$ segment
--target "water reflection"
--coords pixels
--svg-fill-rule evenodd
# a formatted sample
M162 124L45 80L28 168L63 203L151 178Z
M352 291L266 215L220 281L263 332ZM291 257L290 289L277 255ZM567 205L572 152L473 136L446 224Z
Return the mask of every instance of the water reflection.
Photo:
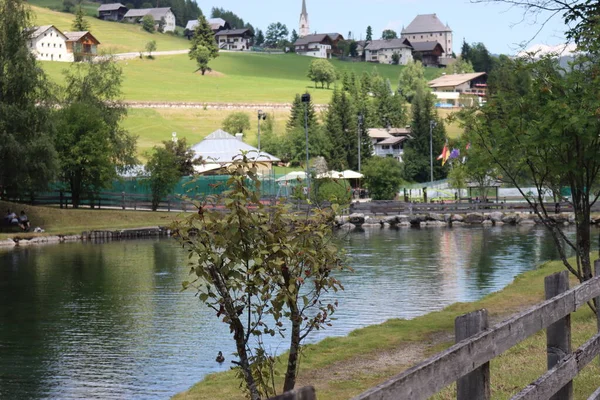
M234 351L228 329L214 317L213 312L200 305L192 292L180 292L181 282L187 278L186 253L172 240L143 240L109 243L100 245L79 243L20 249L0 254L0 398L61 398L136 399L165 398L190 386L208 373L228 369L228 362L220 365L213 361L218 350L228 355ZM545 260L557 257L554 245L545 230L533 227L526 229L503 227L497 228L422 229L375 230L341 235L337 240L346 249L354 271L345 273L341 278L347 290L340 295L340 308L333 328L313 334L311 342L327 336L347 335L353 329L395 318L411 318L458 301L472 301L503 287L517 274ZM279 342L270 342L270 346L277 348Z

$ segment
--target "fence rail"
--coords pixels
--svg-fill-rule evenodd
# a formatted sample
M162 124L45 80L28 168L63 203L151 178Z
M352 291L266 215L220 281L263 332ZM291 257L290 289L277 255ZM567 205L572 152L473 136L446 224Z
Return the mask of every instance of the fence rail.
M546 328L547 344L547 372L511 398L533 400L550 399L573 400L572 379L600 353L600 316L597 316L598 333L575 351L571 352L571 333L570 314L593 300L597 308L600 304L600 259L595 264L595 277L570 290L568 284L569 276L567 270L545 277L545 291L547 300L488 329L487 310L480 310L458 317L455 322L456 344L381 384L372 388L357 396L352 400L384 400L401 399L416 400L427 399L452 383L457 381L457 400L490 400L490 361L541 330ZM587 399L600 400L600 387ZM301 397L285 397L291 400L297 400ZM316 395L308 399L316 400Z

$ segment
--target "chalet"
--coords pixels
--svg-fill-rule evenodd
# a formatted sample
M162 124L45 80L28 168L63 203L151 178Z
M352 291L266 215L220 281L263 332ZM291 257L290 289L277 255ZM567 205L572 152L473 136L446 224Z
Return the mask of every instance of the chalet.
M401 38L408 39L413 46L417 43L422 42L439 42L442 48L442 53L439 57L448 57L452 55L453 49L453 34L451 29L447 24L443 24L439 19L436 14L426 14L422 15L417 15L413 21L405 28L402 29L401 34Z
M338 45L337 47L339 41L345 39L339 33L331 33L329 34L314 34L305 36L298 39L294 44L295 52L300 55L321 58L330 58L332 54L339 54Z
M67 39L66 42L67 51L73 55L74 61L78 61L89 60L97 55L97 47L100 43L89 31L81 31L79 32L63 32Z
M98 18L102 20L121 21L129 9L124 5L120 3L111 3L109 4L102 4L98 9Z
M154 18L156 27L157 27L162 19L164 22L164 32L174 32L176 25L176 19L170 7L164 7L162 8L131 9L124 15L123 20L127 22L133 23L137 23L141 22L142 18L147 15L150 15Z
M479 73L456 74L444 75L429 82L429 87L433 89L433 93L439 100L438 106L450 106L459 107L459 106L480 104L484 101L487 94L487 75L484 71Z
M404 128L391 128L387 129L381 128L374 128L368 129L368 134L371 139L373 146L373 155L381 157L392 157L402 162L403 149L405 142L411 138L410 134L411 132L410 127Z
M261 164L259 168L264 171L271 170L273 163L281 161L278 158L261 151L258 157L258 149L242 141L242 134L237 134L234 136L220 129L218 129L206 137L200 142L192 146L191 149L194 153L194 158L202 157L203 160L207 160L207 164L198 167L196 172L201 173L213 172L225 167L235 160L239 158L242 152L248 152L248 157L256 159Z
M251 30L247 28L237 29L221 30L215 34L215 38L220 49L227 50L236 50L241 51L250 49L252 39L254 35Z
M413 49L413 58L417 59L416 53L419 53L422 62L424 66L440 67L440 57L442 57L443 51L441 44L436 41L431 42L410 42Z
M213 31L214 35L215 34L220 31L225 30L230 30L231 28L230 24L226 21L221 18L214 18L206 20ZM184 33L189 40L193 35L194 31L198 25L198 19L194 20L189 20L186 25Z
M35 56L37 60L50 61L57 61L70 62L74 61L73 54L68 52L66 43L67 37L57 28L52 25L46 25L29 29L30 34L29 41L29 49Z
M399 64L404 65L413 60L412 52L412 48L409 41L405 39L389 39L387 40L374 40L368 43L365 47L365 60L369 62L376 62L384 64L391 64L393 61L393 56L395 52L400 56Z

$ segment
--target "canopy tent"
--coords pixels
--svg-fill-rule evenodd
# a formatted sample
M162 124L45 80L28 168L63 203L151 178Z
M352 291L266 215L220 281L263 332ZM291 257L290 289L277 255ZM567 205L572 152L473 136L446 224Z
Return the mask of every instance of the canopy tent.
M325 178L333 179L337 179L341 178L341 172L333 170L323 173L319 174L315 177L318 179L327 179Z
M360 179L364 177L364 175L360 173L350 170L346 170L341 173L341 178L344 179Z
M275 180L278 182L285 182L292 181L300 179L301 180L305 180L306 178L306 173L303 171L293 171Z

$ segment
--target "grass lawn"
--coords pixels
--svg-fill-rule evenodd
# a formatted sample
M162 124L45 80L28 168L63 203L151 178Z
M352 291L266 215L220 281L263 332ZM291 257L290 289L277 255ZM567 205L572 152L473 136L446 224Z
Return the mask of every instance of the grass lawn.
M84 231L88 231L96 229L113 229L149 226L168 226L178 214L174 213L143 211L130 211L98 209L63 209L51 207L31 206L0 201L0 210L11 209L18 213L23 209L31 222L32 227L41 226L47 234L79 234ZM31 234L0 233L0 239L17 236L38 236Z
M146 43L152 40L156 41L158 51L189 49L189 43L187 39L169 34L151 34L143 31L140 25L103 21L93 17L88 17L87 20L90 24L90 31L100 42L99 51L113 53L136 52L144 50ZM33 22L37 25L54 25L62 31L70 31L74 18L73 14L54 11L47 8L38 7L34 5L48 6L55 1L49 0L35 0L32 7L35 18ZM55 67L53 70L59 71L66 67L68 63L56 62L48 62ZM98 7L99 3L86 3L91 7Z
M192 145L199 142L212 132L221 127L221 123L233 110L226 110L179 108L155 108L151 109L129 109L128 114L122 125L131 133L138 136L137 144L138 148L138 153L143 159L148 150L166 140L171 140L171 132L177 132L177 137L187 139L188 144ZM250 130L244 133L244 141L254 146L257 146L257 122L256 111L250 110L242 110L250 116L251 126ZM289 115L289 111L283 110L268 110L269 116L275 119L275 132L283 132Z
M187 55L159 56L153 60L143 59L133 59L120 62L124 73L123 91L125 99L138 101L248 103L291 103L296 93L310 92L315 103L320 104L328 103L333 89L316 89L306 76L306 72L313 58L292 54L274 55L258 53L221 53L219 57L209 63L215 72L204 76L199 73L195 73L196 65ZM352 71L360 75L364 71L370 72L376 70L396 87L402 66L384 65L375 65L368 63L352 63L333 60L333 64L340 71ZM54 81L62 82L61 72L67 65L57 62L42 62L43 67ZM120 28L139 29L135 26L105 22ZM428 68L427 73L430 77L440 72L439 69ZM136 50L142 47L149 35L145 34L144 38L140 40L140 46ZM167 50L159 42L157 50ZM128 33L123 32L123 36L127 36L129 41ZM159 38L158 33L151 38ZM178 41L182 39L170 38Z
M350 398L404 370L415 363L452 345L455 316L486 307L492 318L498 319L506 317L543 300L544 277L564 268L560 262L550 262L533 271L518 276L513 283L501 291L487 296L478 302L454 304L439 312L432 313L410 320L393 319L381 324L357 330L342 338L329 338L305 348L297 387L315 385L319 400L334 400ZM537 378L546 370L546 334L542 331L491 361L491 381L492 399L508 399ZM243 399L238 383L232 371L210 375L189 390L174 397L179 400L220 399ZM596 319L587 306L572 315L573 350L597 333ZM598 363L594 360L575 379L574 390L576 399L586 398L598 387L600 370ZM400 365L390 361L394 357L401 358L416 348L421 355L410 363ZM456 397L454 384L432 398L449 400ZM279 358L278 368L280 385L284 362Z

